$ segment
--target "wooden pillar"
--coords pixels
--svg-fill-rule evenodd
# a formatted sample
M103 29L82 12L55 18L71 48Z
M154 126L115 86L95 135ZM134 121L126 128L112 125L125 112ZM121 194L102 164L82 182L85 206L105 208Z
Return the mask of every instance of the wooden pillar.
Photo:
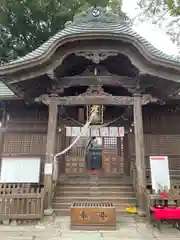
M4 109L2 115L1 121L0 132L0 153L2 156L4 144L4 129L2 129L6 126L7 120L7 113L6 109ZM2 162L1 160L0 165L1 167Z
M57 119L58 110L58 106L57 102L52 99L48 104L49 108L48 128L47 135L46 154L45 164L44 179L44 184L45 190L47 194L47 205L48 209L52 209L52 194L53 170L53 160L55 152L56 140Z
M144 144L143 127L142 108L142 104L141 95L139 94L135 94L134 97L134 126L135 140L136 160L137 181L138 200L139 204L139 214L144 215L145 211L145 203L144 192L146 187L145 168L145 159Z

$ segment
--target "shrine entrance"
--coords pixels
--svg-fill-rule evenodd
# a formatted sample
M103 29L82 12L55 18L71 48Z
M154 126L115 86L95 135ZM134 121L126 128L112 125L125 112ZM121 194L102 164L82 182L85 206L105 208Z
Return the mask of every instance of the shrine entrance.
M89 128L86 134L89 136L82 136L71 150L67 153L65 162L66 166L65 169L65 173L70 174L84 174L88 172L94 173L109 174L124 174L124 162L128 159L125 159L124 138L124 127L112 127L94 128ZM67 127L66 132L66 146L69 146L71 144L78 134L81 128L75 127ZM120 134L115 134L116 130ZM72 134L74 136L68 136Z
M85 167L88 173L93 174L102 174L103 172L104 167L103 160L103 151L102 138L100 137L92 137L89 141L87 146L85 150Z

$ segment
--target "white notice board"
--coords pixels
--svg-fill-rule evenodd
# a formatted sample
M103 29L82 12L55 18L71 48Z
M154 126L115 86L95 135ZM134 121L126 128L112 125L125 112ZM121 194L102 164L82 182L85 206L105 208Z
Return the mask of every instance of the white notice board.
M40 172L40 158L20 157L21 158L15 157L6 157L2 158L2 159L0 183L37 183L39 182Z
M166 156L151 156L150 159L151 174L152 186L152 190L153 188L156 192L159 190L166 190L170 189L170 183L169 170L168 157Z

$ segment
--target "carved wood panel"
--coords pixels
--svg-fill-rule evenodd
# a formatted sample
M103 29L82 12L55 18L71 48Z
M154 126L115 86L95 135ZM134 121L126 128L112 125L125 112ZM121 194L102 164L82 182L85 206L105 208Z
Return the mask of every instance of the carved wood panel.
M123 138L119 138L105 137L103 140L103 146L104 150L103 151L104 165L104 169L106 173L123 173L124 169L124 165L123 142Z
M69 173L79 174L80 172L80 174L83 173L81 174L85 173L85 162L84 157L81 157L69 155L66 158L66 171L67 175Z
M85 171L85 150L87 143L90 140L87 138L80 138L78 142L72 147L70 151L67 152L66 156L66 160L65 166L66 164L65 171L67 173L84 173ZM76 138L77 137L66 137L66 147L68 147Z
M66 140L64 128L60 133L57 133L56 140L56 153L60 153L62 151L66 148L66 142L65 142ZM56 166L58 169L58 175L61 176L59 175L65 172L65 155L59 155L61 156L57 157L56 162Z

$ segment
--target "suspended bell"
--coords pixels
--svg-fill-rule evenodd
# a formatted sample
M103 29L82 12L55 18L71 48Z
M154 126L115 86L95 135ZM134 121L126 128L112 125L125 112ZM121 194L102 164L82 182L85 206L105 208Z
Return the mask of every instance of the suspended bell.
M90 123L93 124L102 124L103 122L103 116L104 106L102 105L91 105L87 106L87 120L88 122L92 113L96 114L95 115L93 118L92 122Z

